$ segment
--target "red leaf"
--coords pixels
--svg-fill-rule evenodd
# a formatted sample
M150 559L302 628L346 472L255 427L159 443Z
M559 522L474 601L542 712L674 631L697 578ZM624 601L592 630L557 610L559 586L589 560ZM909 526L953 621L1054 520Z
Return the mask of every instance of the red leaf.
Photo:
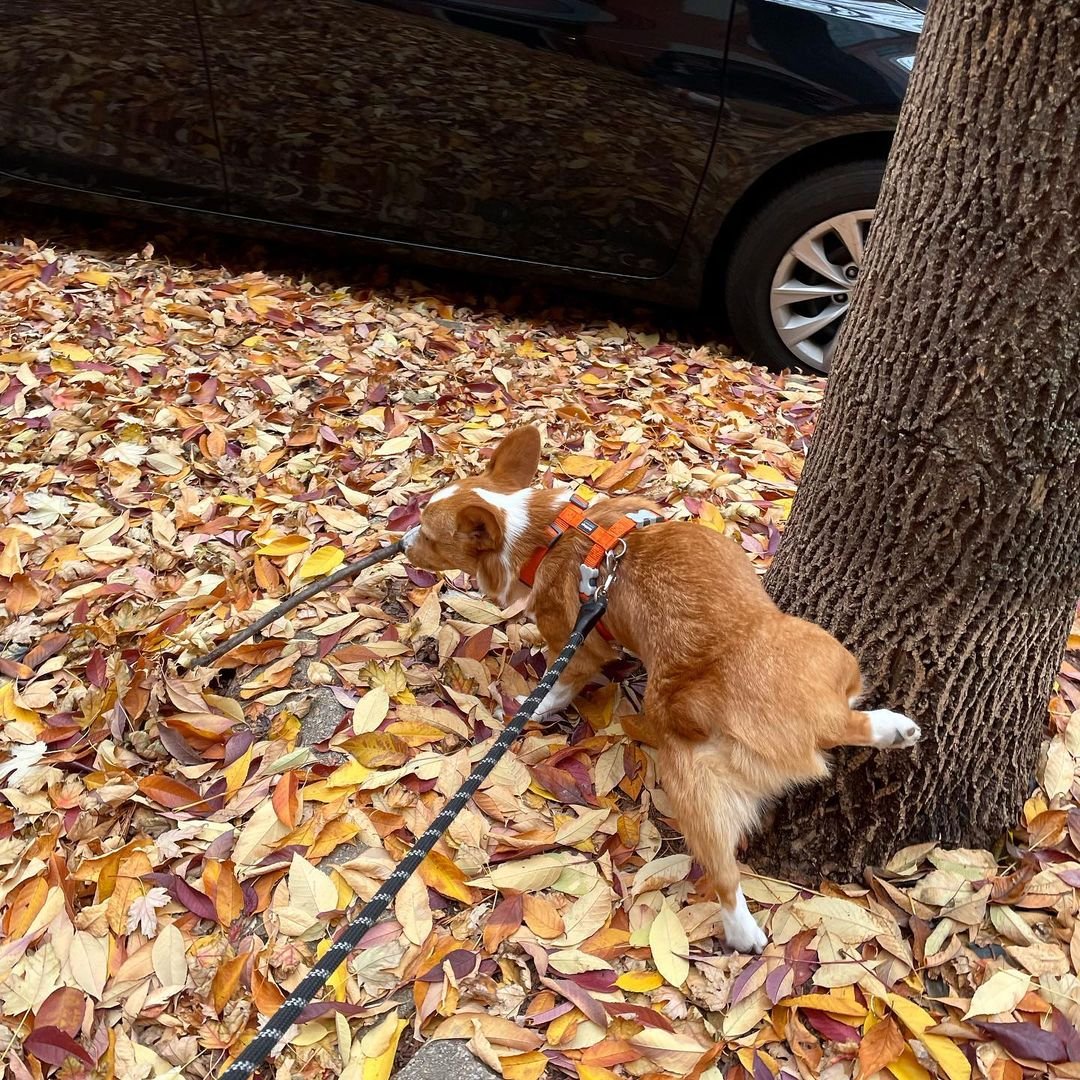
M770 972L766 979L765 989L771 1003L775 1005L785 994L782 985L787 975L792 969L792 965L785 962Z
M80 1031L85 1013L86 995L81 991L72 987L61 987L48 996L37 1011L34 1022L36 1028L56 1028L73 1037Z
M542 977L541 982L561 995L579 1008L588 1018L602 1027L606 1026L607 1021L604 1006L588 992L576 984L568 980L546 978Z
M754 974L765 962L764 957L759 957L746 966L733 983L731 991L731 1005L738 1004L747 993L747 987Z
M629 1017L647 1027L660 1028L669 1032L674 1032L673 1026L662 1014L648 1007L628 1003L603 1001L602 1005L612 1016Z
M1020 1058L1047 1063L1056 1063L1068 1060L1068 1054L1064 1041L1056 1034L1045 1031L1035 1024L1028 1022L1005 1023L977 1022L976 1026L986 1032L1012 1055Z
M90 1054L67 1033L56 1027L37 1027L23 1042L23 1049L41 1062L56 1066L62 1065L68 1056L73 1056L88 1066L93 1067L94 1061Z
M800 1011L814 1028L822 1035L831 1040L839 1042L859 1042L859 1033L855 1028L843 1023L824 1012L810 1008L805 1008Z
M100 648L95 647L89 658L86 668L87 679L96 687L104 688L106 684L106 663L104 655Z

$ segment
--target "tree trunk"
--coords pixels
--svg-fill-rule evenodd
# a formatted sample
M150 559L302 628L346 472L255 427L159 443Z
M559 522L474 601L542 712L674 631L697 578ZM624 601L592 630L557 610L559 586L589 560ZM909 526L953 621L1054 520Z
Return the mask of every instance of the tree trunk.
M872 703L906 711L921 724L925 739L915 751L838 754L834 781L795 795L778 808L770 834L753 842L752 863L788 874L856 876L905 843L932 839L963 846L991 846L1012 823L1032 786L1049 696L1080 591L1080 7L1076 0L934 0L887 170L864 270L838 349L824 404L787 532L765 583L782 609L816 621L837 635L860 658Z

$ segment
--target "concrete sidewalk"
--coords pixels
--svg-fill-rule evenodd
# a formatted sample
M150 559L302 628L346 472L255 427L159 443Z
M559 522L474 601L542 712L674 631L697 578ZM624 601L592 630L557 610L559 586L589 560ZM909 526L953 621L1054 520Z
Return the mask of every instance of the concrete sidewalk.
M393 1074L392 1080L501 1080L498 1076L474 1056L468 1049L464 1040L441 1040L424 1044L404 1068Z

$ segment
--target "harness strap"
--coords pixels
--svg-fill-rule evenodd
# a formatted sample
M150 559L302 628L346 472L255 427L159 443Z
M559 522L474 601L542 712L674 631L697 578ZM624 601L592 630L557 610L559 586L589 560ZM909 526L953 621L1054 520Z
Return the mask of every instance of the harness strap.
M585 601L594 595L599 568L608 554L616 549L628 533L660 520L656 514L647 510L639 510L623 516L609 526L600 525L587 516L586 511L596 495L590 488L582 484L572 494L569 502L547 528L546 543L536 548L520 571L519 580L529 588L533 587L539 567L556 542L568 531L577 531L593 542L582 564L578 595ZM595 629L609 643L615 638L601 621Z

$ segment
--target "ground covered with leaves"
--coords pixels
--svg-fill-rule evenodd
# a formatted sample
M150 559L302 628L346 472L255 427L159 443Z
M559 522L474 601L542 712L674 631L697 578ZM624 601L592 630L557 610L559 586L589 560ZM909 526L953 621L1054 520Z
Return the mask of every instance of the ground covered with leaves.
M546 432L546 484L585 479L600 492L642 491L734 538L761 571L769 566L790 507L824 384L808 376L780 376L638 326L431 294L405 281L342 289L278 276L176 267L151 250L108 256L25 241L0 248L0 719L0 1066L8 1078L209 1077L232 1057L315 961L352 902L369 897L500 730L499 715L544 669L535 626L475 595L467 580L415 571L397 560L309 602L209 669L189 663L300 586L413 524L425 494L475 469L510 426L533 420ZM381 1080L419 1039L461 1039L508 1080L648 1078L971 1077L1080 1076L1080 783L1080 671L1066 661L1052 704L1039 784L1001 852L906 848L863 883L799 886L746 873L743 886L771 941L761 958L726 953L714 900L699 892L647 750L624 737L620 720L639 705L642 675L630 661L565 719L531 727L303 1021L279 1059L276 1076Z

